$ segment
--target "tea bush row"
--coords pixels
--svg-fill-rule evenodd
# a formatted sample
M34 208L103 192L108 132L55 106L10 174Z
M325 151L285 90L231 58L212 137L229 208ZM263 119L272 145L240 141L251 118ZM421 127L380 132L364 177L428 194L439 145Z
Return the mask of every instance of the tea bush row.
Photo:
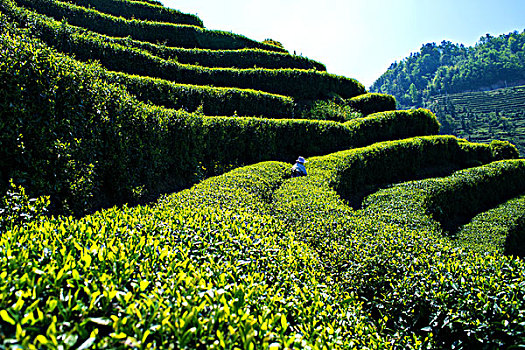
M319 71L326 71L326 67L322 64L301 56L294 56L284 52L277 52L258 49L225 50L191 49L169 47L165 45L135 40L128 36L124 38L112 37L92 32L84 28L73 26L62 20L60 24L60 30L73 34L84 35L97 38L106 43L114 43L130 48L140 49L167 60L173 60L183 64L198 65L208 67L263 68L276 69L280 68L315 69ZM16 21L42 33L43 37L49 40L57 35L57 25L52 17L46 16L16 5L13 1L2 1L3 10Z
M51 20L41 16L26 13L9 5L9 0L2 0L3 8L17 20L31 28L33 34L39 37L50 45L65 53L73 54L78 58L83 60L98 59L108 69L130 73L162 78L181 83L252 89L290 96L300 99L310 99L321 98L330 93L337 93L343 96L351 97L365 92L363 85L353 79L333 75L323 72L288 69L273 70L269 69L255 69L207 68L195 66L183 65L176 62L159 58L139 49L126 47L118 44L106 42L103 38L92 32L81 32L66 24Z
M459 226L469 221L476 215L521 194L525 191L525 181L523 175L525 171L525 162L521 159L500 160L483 166L458 171L447 177L429 179L406 183L375 193L366 199L364 205L369 213L382 213L376 218L393 223L397 221L391 218L399 217L400 212L405 213L399 222L403 225L411 221L415 228L421 228L433 226L446 233L454 233Z
M294 107L293 98L252 90L232 88L220 88L208 86L177 84L166 80L115 72L105 72L105 79L110 83L122 86L139 100L144 102L175 109L181 109L191 112L199 111L209 116L221 115L226 116L257 116L269 118L292 118L294 114Z
M384 348L391 341L381 336L354 296L334 286L329 288L320 259L282 223L268 215L258 214L257 203L265 203L273 188L280 184L286 164L272 162L244 168L217 178L207 180L191 189L166 197L153 206L104 210L77 221L71 218L50 219L2 232L0 239L0 271L3 281L0 291L0 338L4 344L26 348L58 347L71 348L115 348L123 345L146 348L240 348L253 349L278 347L324 349L343 349L355 347ZM229 198L222 197L226 188L240 195ZM236 205L231 205L230 198L234 198Z
M476 215L470 222L459 228L455 241L458 245L466 249L474 250L480 252L496 252L501 254L514 255L525 257L524 237L525 219L525 196L521 195L506 202L494 208Z
M431 135L439 133L439 123L436 118L429 110L423 109L414 109L416 110L398 111L391 111L375 113L362 118L355 118L342 124L356 131L354 145L359 146L363 146L375 142L399 139L420 135ZM383 132L388 129L390 132Z
M160 41L169 46L192 48L221 49L261 48L270 51L285 51L276 46L260 43L240 35L222 31L213 31L194 26L157 22L152 22L133 19L129 20L124 18L102 13L94 9L89 9L69 3L55 0L15 0L19 4L31 8L38 12L52 17L58 20L66 18L68 23L94 31L99 33L117 37L125 37L130 36L135 39L155 43Z
M396 109L396 101L394 97L390 95L377 93L367 93L352 98L345 102L351 107L351 108L365 115L373 114L378 112L391 111Z
M428 348L509 347L523 342L525 331L522 326L525 319L525 286L523 278L525 270L523 261L492 254L488 255L454 249L428 215L416 216L413 212L420 212L415 201L409 201L417 194L400 186L378 192L371 197L365 210L356 211L347 206L330 184L340 178L336 175L346 169L340 153L308 159L308 177L289 179L273 194L274 214L295 231L298 238L303 240L319 254L326 269L333 278L333 283L355 293L363 303L363 308L381 325L382 335L391 337L397 346L407 348L417 343ZM490 175L492 167L513 167L521 161L510 160L481 167ZM364 148L365 153L374 147L378 149L398 146L387 142ZM484 177L481 172L472 172L473 182ZM467 152L472 162L477 161L475 152ZM405 142L418 144L417 138ZM446 188L435 186L436 193ZM443 186L448 182L438 182ZM376 205L379 201L385 205Z
M490 145L472 143L450 136L429 136L427 137L418 137L406 140L389 141L362 148L339 152L323 158L324 163L330 162L332 156L337 163L337 170L336 177L331 183L337 193L354 205L359 206L363 197L383 186L398 182L424 177L432 177L446 174L473 164L486 164L497 159L493 153L493 149ZM518 155L513 145L507 144L508 148L514 149L516 158Z
M118 17L120 16L129 19L137 19L155 22L165 22L177 24L183 24L203 27L203 21L195 15L183 13L179 11L159 5L154 5L146 2L127 0L114 0L110 1L100 0L67 0L64 2L69 2L87 8L93 8L101 12L113 15Z
M106 82L107 72L95 64L84 64L57 53L41 43L26 36L22 31L10 27L4 16L0 15L2 26L0 76L3 88L0 92L2 102L0 123L3 131L0 137L0 176L4 194L9 179L13 178L17 184L23 184L32 196L45 194L51 196L52 206L57 211L79 213L104 205L148 199L157 194L185 186L205 177L220 173L226 169L263 160L291 160L299 154L312 155L336 151L379 139L397 138L406 133L405 126L390 115L389 122L380 127L374 125L367 141L360 136L367 128L325 121L283 120L231 117L208 117L142 104L119 87ZM419 120L419 128L413 128L414 135L421 134L437 125L435 118L429 111L409 112L398 111L398 119L404 119L413 114L415 120ZM427 124L421 123L423 116Z

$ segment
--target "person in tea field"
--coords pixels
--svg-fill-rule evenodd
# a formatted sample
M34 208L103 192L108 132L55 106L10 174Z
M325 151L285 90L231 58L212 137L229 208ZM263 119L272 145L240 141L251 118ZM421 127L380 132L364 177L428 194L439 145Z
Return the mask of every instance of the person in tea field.
M301 156L300 155L291 169L291 176L294 177L306 176L307 174L307 172L304 164L306 163L306 160Z

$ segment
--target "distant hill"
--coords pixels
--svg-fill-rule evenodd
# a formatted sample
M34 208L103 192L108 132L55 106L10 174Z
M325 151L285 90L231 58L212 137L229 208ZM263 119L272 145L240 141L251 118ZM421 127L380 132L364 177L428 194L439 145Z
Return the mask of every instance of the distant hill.
M399 107L422 106L434 96L460 92L490 90L498 88L525 84L525 32L514 32L494 37L488 34L480 39L474 47L470 47L445 41L438 45L434 43L428 43L422 46L419 52L413 54L399 62L394 62L390 67L369 89L373 92L379 92L391 94L396 97Z

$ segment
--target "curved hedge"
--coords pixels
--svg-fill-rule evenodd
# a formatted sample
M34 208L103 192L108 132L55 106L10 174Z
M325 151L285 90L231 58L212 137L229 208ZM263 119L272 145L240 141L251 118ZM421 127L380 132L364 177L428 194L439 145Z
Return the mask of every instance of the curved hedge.
M235 87L247 89L254 89L272 93L291 96L300 99L313 99L325 96L334 92L346 97L358 95L364 92L364 86L355 80L329 74L323 72L286 69L277 70L263 69L246 69L242 70L223 68L206 68L195 66L180 65L176 62L159 58L139 49L126 47L118 44L107 42L96 33L81 31L64 23L49 20L44 17L28 13L9 5L8 0L2 0L5 9L23 24L28 25L31 31L43 40L61 51L74 54L82 60L99 59L103 65L112 70L162 78L182 83L198 85L211 85L225 87Z
M191 25L203 27L203 23L201 19L194 15L185 13L159 5L154 5L150 3L140 1L124 0L64 0L86 8L93 8L101 12L130 19L138 19L156 22L166 22L170 23Z
M120 17L104 14L96 10L54 0L15 0L20 4L36 10L37 12L48 15L58 20L67 19L68 23L89 29L102 34L124 37L129 36L139 40L155 43L159 41L164 42L169 46L174 46L190 48L221 49L259 48L271 51L285 51L278 47L257 42L243 36L221 31L211 31L199 27L158 22L149 22L138 20L128 20Z
M121 85L139 100L168 108L181 109L191 112L199 111L208 116L263 116L267 118L292 118L294 113L294 106L293 99L289 97L271 94L253 90L230 88L219 88L207 86L202 86L178 84L165 80L114 72L106 72L104 76L108 82Z
M465 249L473 250L481 253L488 252L494 252L525 257L524 235L525 223L525 195L521 195L506 202L492 209L477 215L467 224L461 227L458 231L455 241L457 244Z
M376 142L397 139L401 139L417 135L429 135L438 134L440 125L434 114L430 111L425 109L416 109L418 110L396 111L392 111L375 113L363 118L356 118L344 123L344 125L356 131L356 138L354 141L354 146L362 146L370 143L367 141L372 139Z
M352 98L346 101L349 106L364 115L387 111L391 111L396 109L396 101L394 97L390 95L385 94L373 93L367 93Z
M458 226L467 222L478 213L486 211L497 205L525 192L525 161L521 159L495 161L489 164L456 172L450 176L442 178L435 178L402 184L389 189L383 190L366 198L364 205L367 211L381 213L377 218L393 222L392 217L398 217L403 225L408 222L417 223L418 227L426 227L435 226L448 232L454 232ZM399 216L400 211L404 211L404 217Z
M393 183L431 176L443 175L455 170L464 168L474 163L483 164L495 161L490 145L483 144L469 143L451 136L428 136L408 139L377 143L364 148L359 148L347 151L342 151L322 158L322 163L333 162L335 178L331 181L331 186L344 198L349 200L354 205L359 206L361 199L367 194L379 188ZM311 162L316 165L316 159Z

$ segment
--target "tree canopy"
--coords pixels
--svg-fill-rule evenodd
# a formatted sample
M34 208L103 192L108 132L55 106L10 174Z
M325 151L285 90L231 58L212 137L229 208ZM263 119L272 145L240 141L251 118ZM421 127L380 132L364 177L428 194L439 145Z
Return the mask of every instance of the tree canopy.
M449 41L442 41L441 44L431 43L423 44L419 52L414 53L399 62L394 62L384 74L376 80L370 88L370 92L379 92L394 95L401 107L422 106L432 96L449 93L483 90L521 84L525 84L525 30L520 33L516 31L496 37L486 34L472 47L466 47L461 44L454 44Z

